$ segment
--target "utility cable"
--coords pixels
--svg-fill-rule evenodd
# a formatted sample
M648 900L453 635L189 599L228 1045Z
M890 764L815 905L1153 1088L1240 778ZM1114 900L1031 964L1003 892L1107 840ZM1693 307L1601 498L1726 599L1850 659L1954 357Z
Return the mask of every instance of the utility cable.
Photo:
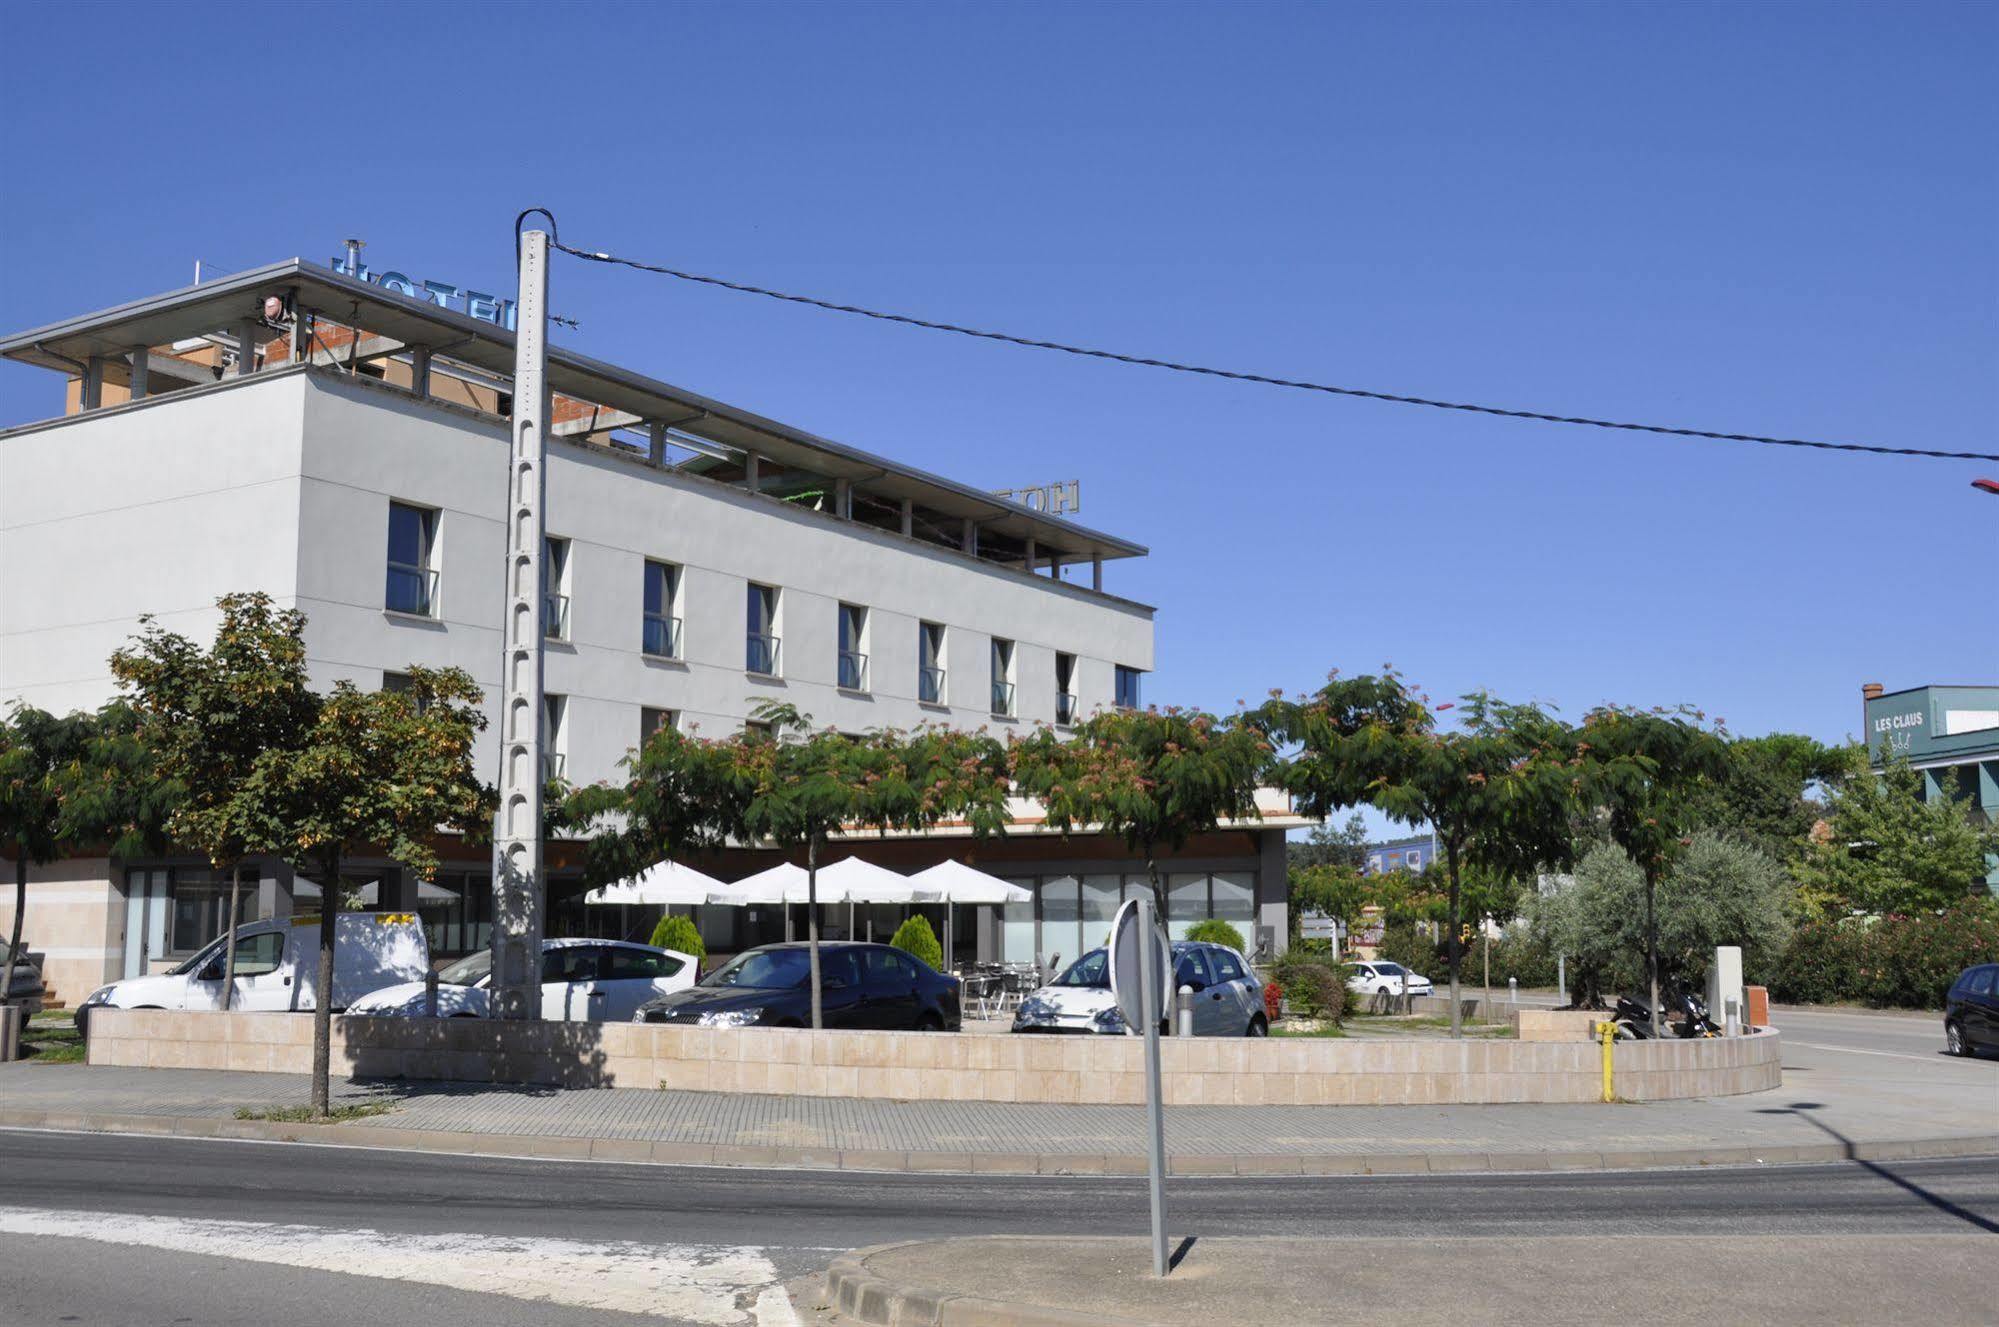
M1612 420L1421 397L1177 362L1032 338L850 305L695 273L564 244L556 236L551 215L550 247L586 261L622 266L685 281L849 315L1042 350L1174 372L1398 404L1549 423L1689 438L1772 446L1930 459L1999 461L1999 454L1781 437ZM517 219L517 231L528 212Z

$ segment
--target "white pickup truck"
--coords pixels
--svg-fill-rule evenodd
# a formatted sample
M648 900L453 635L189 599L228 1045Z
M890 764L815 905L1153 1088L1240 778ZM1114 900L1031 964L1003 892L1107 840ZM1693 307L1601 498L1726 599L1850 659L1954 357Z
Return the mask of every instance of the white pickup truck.
M311 915L249 923L238 926L231 1009L241 1011L288 1011L313 1009L320 917ZM429 970L429 953L424 930L413 913L351 913L337 915L331 1005L337 1012L373 990L423 979ZM198 1010L221 1009L225 966L225 935L168 972L129 978L99 988L81 1002L75 1015L78 1032L86 1037L89 1013L95 1008Z

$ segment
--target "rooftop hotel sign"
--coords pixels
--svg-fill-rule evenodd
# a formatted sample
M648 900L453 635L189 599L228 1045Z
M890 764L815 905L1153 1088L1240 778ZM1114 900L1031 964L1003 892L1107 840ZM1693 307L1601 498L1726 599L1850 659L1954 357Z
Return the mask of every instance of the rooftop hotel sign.
M329 264L334 271L360 279L411 298L456 311L509 330L516 328L516 309L514 301L470 288L428 279L419 281L395 270L375 272L364 262L357 264L359 271L351 271L346 257L334 257Z

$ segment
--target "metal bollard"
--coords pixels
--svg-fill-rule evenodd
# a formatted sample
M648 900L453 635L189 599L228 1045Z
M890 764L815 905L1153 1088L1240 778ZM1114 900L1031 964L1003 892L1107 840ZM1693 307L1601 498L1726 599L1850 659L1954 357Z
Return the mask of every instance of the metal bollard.
M1724 1026L1724 1036L1732 1038L1742 1035L1738 1003L1732 998L1724 1002L1725 1013Z
M1601 1040L1602 1050L1602 1102L1611 1103L1615 1101L1613 1086L1613 1045L1615 1037L1615 1024L1606 1020L1596 1025Z
M1509 977L1508 982L1510 1003L1517 1009L1518 1003L1518 984L1517 977Z
M426 973L425 984L425 1017L436 1018L438 1013L438 974L434 968Z
M1191 986L1183 985L1178 988L1175 1001L1174 1035L1188 1037L1193 1036L1193 1021L1194 993Z
M1565 955L1558 955L1558 1006L1565 1006L1569 1003L1566 988L1566 962Z

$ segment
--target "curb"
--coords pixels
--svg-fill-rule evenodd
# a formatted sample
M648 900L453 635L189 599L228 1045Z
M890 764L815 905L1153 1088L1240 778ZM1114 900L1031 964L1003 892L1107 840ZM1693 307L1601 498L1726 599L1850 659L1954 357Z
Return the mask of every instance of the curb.
M0 1109L0 1128L337 1145L446 1154L650 1164L883 1172L1069 1176L1139 1176L1146 1173L1146 1158L1135 1154L888 1151L786 1146L754 1146L542 1135L487 1134L369 1124L284 1123L223 1118ZM1605 1171L1904 1160L1999 1155L1999 1133L1959 1137L1850 1143L1611 1150L1308 1154L1191 1154L1169 1159L1169 1174L1176 1177L1272 1177Z
M1075 1312L897 1285L867 1270L866 1263L871 1256L928 1241L905 1241L861 1248L836 1258L825 1276L828 1302L843 1316L878 1327L1092 1327L1159 1327L1141 1320Z

